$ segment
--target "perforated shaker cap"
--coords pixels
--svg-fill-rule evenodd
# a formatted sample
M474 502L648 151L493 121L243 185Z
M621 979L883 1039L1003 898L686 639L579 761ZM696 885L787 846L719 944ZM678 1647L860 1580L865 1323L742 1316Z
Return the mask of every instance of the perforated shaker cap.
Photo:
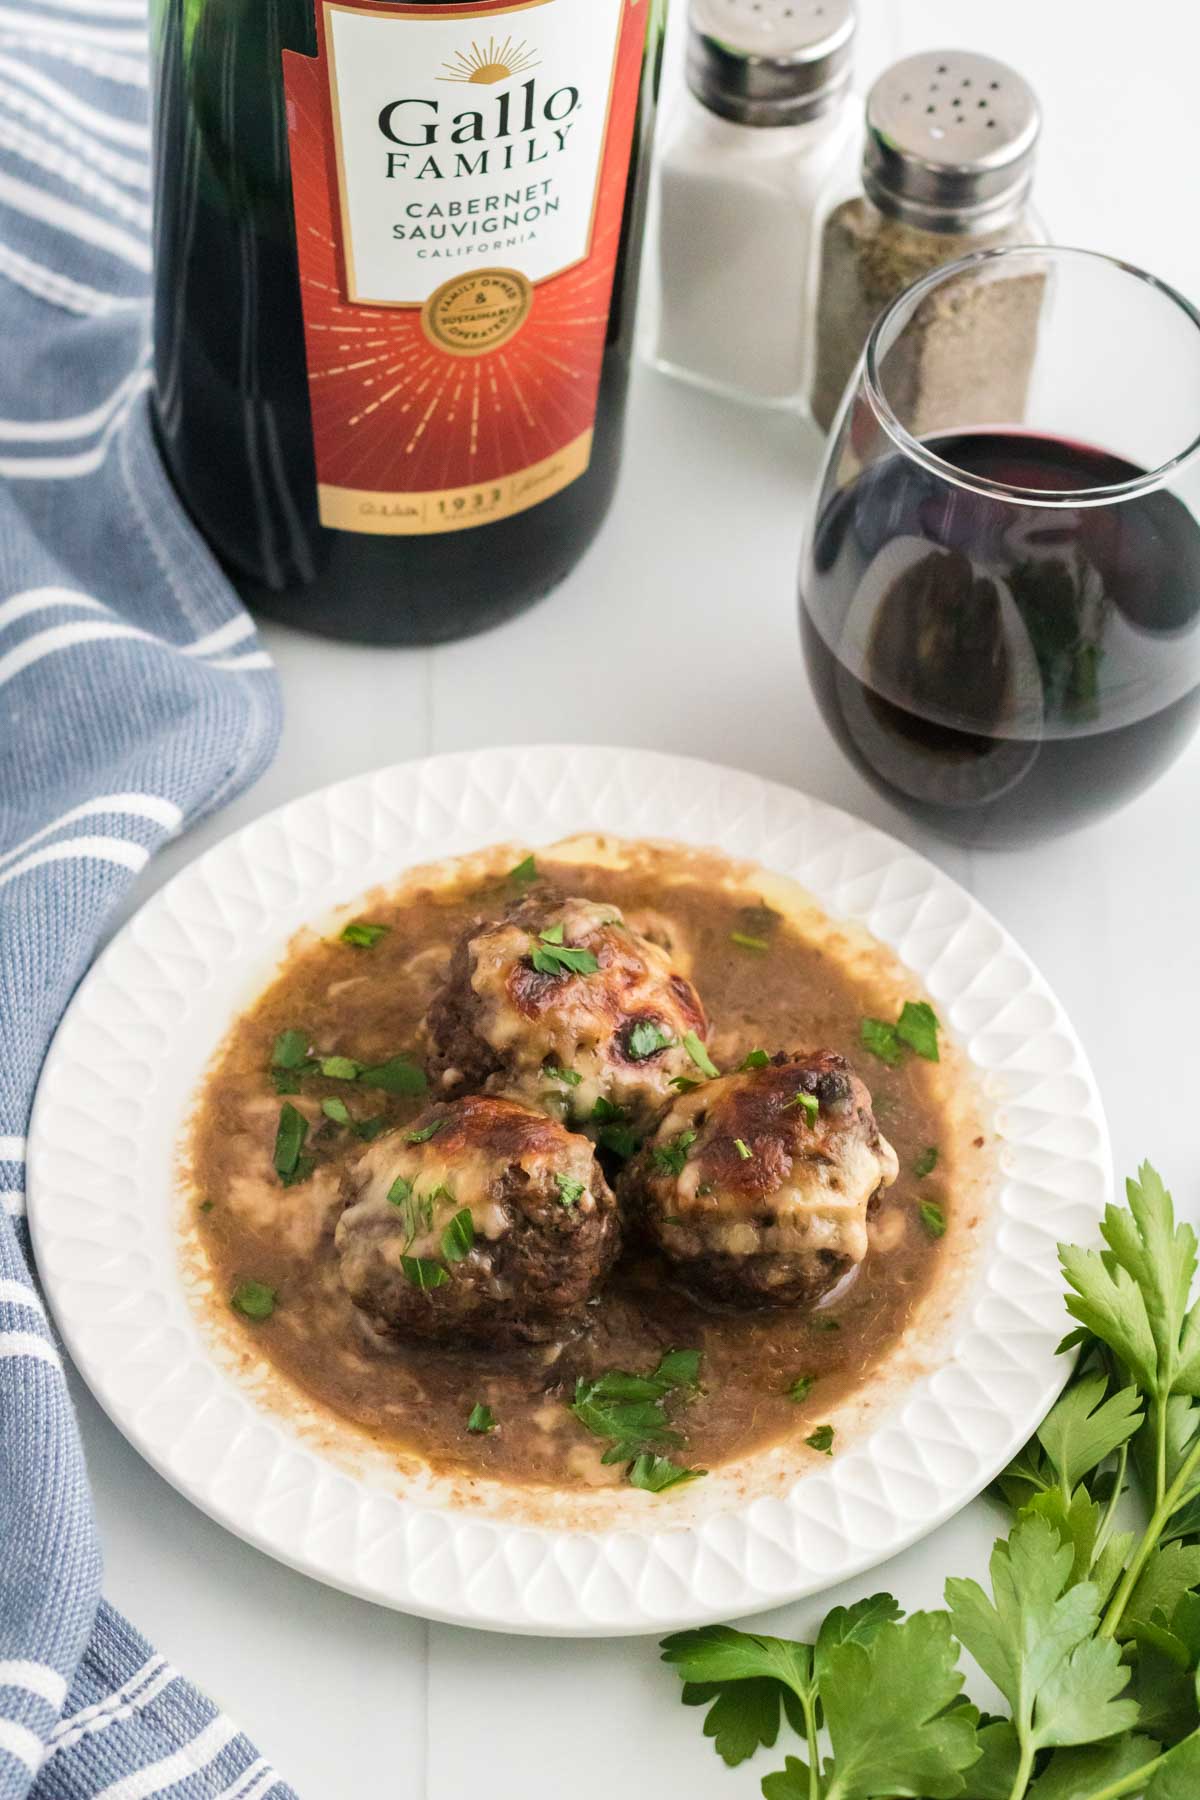
M855 0L690 0L687 52L687 79L692 92L709 110L739 123L757 126L780 126L805 122L829 110L845 91L851 75L853 38L857 22Z
M918 53L893 65L876 81L868 97L863 169L864 190L882 211L929 231L969 232L998 228L1018 216L1029 192L1041 119L1039 104L1029 84L1009 66L984 55L962 50Z

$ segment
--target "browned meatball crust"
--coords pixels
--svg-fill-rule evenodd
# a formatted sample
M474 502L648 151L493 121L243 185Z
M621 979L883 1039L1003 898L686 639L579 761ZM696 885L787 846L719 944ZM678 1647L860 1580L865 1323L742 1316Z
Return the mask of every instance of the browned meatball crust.
M878 1129L867 1090L838 1053L820 1052L776 1056L769 1065L722 1076L673 1101L621 1180L621 1196L691 1289L727 1303L758 1307L808 1305L822 1297L867 1253L867 1214L874 1196L898 1174L896 1155Z
M335 1233L342 1281L355 1302L375 1323L410 1336L453 1342L507 1343L551 1339L569 1330L604 1280L619 1250L619 1225L615 1201L586 1138L570 1133L548 1115L501 1097L473 1096L431 1105L407 1128L380 1137L360 1156L345 1177L346 1204Z
M622 1118L636 1131L644 1130L672 1091L672 1078L698 1074L683 1040L689 1033L704 1041L708 1026L700 999L664 949L629 928L616 905L562 896L544 889L515 904L502 918L473 922L454 948L446 982L427 1016L431 1075L448 1092L481 1087L513 1094L587 1130L600 1101L601 1119ZM573 952L583 952L581 968L563 966Z

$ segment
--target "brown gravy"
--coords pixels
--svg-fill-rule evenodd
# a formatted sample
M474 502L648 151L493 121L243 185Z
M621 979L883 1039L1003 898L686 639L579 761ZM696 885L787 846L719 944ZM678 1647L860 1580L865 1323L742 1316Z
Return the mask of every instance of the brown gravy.
M421 1058L421 1019L463 923L513 897L503 875L524 852L503 848L413 878L346 911L325 936L302 932L270 985L233 1026L200 1093L187 1149L187 1225L226 1325L312 1401L353 1425L401 1465L414 1458L437 1473L570 1490L620 1484L622 1469L600 1464L604 1445L568 1411L576 1378L614 1369L649 1372L666 1348L700 1349L702 1391L672 1413L687 1442L678 1459L711 1471L772 1445L798 1446L850 1396L868 1388L978 1226L984 1137L961 1100L966 1068L946 1040L939 1065L910 1054L894 1069L867 1054L859 1038L863 1016L895 1018L902 1000L922 995L882 946L838 928L802 897L780 912L779 882L715 853L586 839L591 860L576 860L572 845L538 853L538 871L569 893L616 902L633 926L664 941L702 995L712 1023L711 1053L719 1067L731 1067L749 1051L832 1047L846 1054L873 1094L882 1129L898 1153L901 1173L871 1220L871 1249L852 1279L814 1312L721 1313L701 1306L672 1287L667 1266L639 1247L630 1248L591 1314L590 1329L560 1344L505 1352L443 1350L386 1339L368 1326L342 1289L333 1243L343 1166L361 1147L347 1127L323 1122L320 1101L336 1095L356 1119L408 1120L422 1103L311 1075L289 1099L311 1119L312 1177L284 1189L271 1164L280 1106L268 1065L277 1034L299 1027L320 1051L375 1064L406 1050ZM227 1309L234 1288L251 1278L279 1294L271 1317L251 1323ZM340 942L340 926L354 917L390 927L371 948ZM499 1428L485 1435L467 1432L467 1418L476 1401L489 1405ZM927 1200L943 1210L947 1233L934 1236L919 1210ZM814 1378L809 1397L798 1405L787 1394L799 1375ZM766 953L737 945L734 932L770 942ZM930 1146L939 1151L932 1174L915 1173Z

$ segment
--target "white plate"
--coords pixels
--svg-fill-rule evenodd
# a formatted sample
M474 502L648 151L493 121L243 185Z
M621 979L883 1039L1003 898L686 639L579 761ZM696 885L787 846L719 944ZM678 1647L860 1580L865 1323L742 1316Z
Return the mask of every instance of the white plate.
M30 1213L40 1272L67 1346L98 1399L136 1448L181 1492L235 1533L312 1577L409 1612L475 1626L552 1635L648 1632L752 1612L825 1588L902 1550L976 1495L1034 1429L1065 1377L1054 1349L1064 1329L1055 1240L1092 1241L1112 1180L1107 1132L1093 1077L1064 1011L1022 951L970 896L910 849L844 813L745 773L644 751L541 746L439 756L362 776L296 801L227 839L156 894L99 959L68 1010L45 1067L32 1124L29 1158ZM297 928L411 866L505 840L536 846L589 828L715 846L801 882L831 914L864 925L920 977L991 1099L1000 1162L990 1249L957 1311L940 1364L909 1385L866 1434L786 1491L664 1524L653 1497L619 1530L552 1529L445 1507L355 1471L255 1395L216 1353L185 1291L178 1245L175 1164L181 1127L207 1059Z

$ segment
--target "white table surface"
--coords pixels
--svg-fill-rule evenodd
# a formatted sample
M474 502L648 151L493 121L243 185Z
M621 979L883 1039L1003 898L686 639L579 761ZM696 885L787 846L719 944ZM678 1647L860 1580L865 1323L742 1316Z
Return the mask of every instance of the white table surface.
M710 399L643 370L634 387L622 484L609 522L583 563L550 601L488 637L424 653L340 647L269 626L264 634L281 672L288 717L279 758L254 790L158 858L139 883L138 902L200 850L275 805L330 780L425 752L538 739L634 744L705 756L785 781L864 815L925 851L976 894L1021 940L1061 995L1091 1055L1108 1106L1119 1173L1152 1155L1189 1214L1200 1217L1200 1172L1195 1153L1200 937L1194 926L1200 874L1200 743L1132 810L1061 843L1019 855L968 854L931 839L871 792L833 746L808 693L797 642L795 588L798 535L818 449L794 424ZM755 1796L770 1755L729 1774L711 1750L650 1639L568 1643L494 1637L412 1620L317 1586L222 1532L145 1467L85 1393L77 1392L113 1601L234 1715L307 1800L398 1796L408 1800L556 1800L688 1791L693 1800ZM1039 89L1047 117L1037 196L1057 238L1122 254L1200 295L1200 215L1194 127L1200 8L1191 0L863 0L862 80L899 53L961 43L1013 61ZM998 1516L979 1500L935 1536L849 1588L771 1615L768 1629L803 1635L827 1605L886 1584L908 1606L938 1604L946 1574L981 1574Z

